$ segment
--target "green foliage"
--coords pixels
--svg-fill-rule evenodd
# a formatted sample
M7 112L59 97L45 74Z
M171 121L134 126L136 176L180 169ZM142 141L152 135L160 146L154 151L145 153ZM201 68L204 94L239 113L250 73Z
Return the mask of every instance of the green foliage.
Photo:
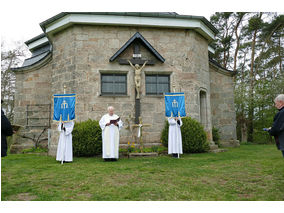
M258 144L270 144L274 143L274 141L272 137L270 136L268 132L264 131L261 129L262 130L255 129L253 135L254 140L253 143Z
M9 155L11 146L13 143L13 137L12 136L8 136L7 138L6 136L7 144L7 152Z
M135 144L133 141L132 144L129 142L128 143L127 152L130 153L134 151L135 149Z
M23 154L28 153L47 153L48 151L48 149L46 148L36 147L38 148L33 147L29 149L26 149L22 150L22 153L25 153Z
M154 152L158 152L159 154L163 153L167 151L167 147L161 146L153 146L151 147L144 147L143 150L144 153ZM137 153L141 153L142 152L141 148L137 147L134 148L130 150L132 151L129 152L129 149L127 148L120 148L119 151L121 153L126 154L131 152Z
M160 147L157 146L152 146L151 148L151 152L158 152L158 148Z
M189 117L184 117L186 118L182 118L182 120L183 124L181 128L182 140L183 152L186 153L198 153L205 152L209 150L209 145L207 141L207 137L202 125L197 121L196 120ZM161 139L162 144L166 147L168 146L168 133L169 125L167 121L166 120L165 126L162 132Z
M161 140L160 140L164 147L168 147L168 136L169 124L167 120L165 120L164 128L163 129L161 135Z
M212 131L213 140L215 143L216 144L220 147L220 138L219 129L214 127L213 126Z
M240 142L240 145L256 145L251 142L249 142L243 141L245 142Z
M89 119L89 120L75 124L72 134L73 150L74 156L80 157L83 156L90 156L101 155L102 151L102 132L98 121L93 120Z

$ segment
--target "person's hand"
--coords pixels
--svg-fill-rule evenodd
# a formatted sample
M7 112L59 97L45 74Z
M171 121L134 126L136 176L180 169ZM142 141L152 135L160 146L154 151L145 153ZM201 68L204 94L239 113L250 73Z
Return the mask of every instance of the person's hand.
M116 122L113 124L116 126L118 126L118 123Z
M109 126L110 124L111 123L107 123L106 126Z
M16 134L17 133L14 129L13 132L13 134Z

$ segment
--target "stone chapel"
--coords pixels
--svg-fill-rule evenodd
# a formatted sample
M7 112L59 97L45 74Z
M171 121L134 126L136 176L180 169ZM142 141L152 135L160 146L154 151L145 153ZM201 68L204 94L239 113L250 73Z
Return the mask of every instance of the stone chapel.
M76 122L84 121L88 119L99 120L107 111L107 107L111 105L115 107L115 113L120 116L125 125L120 134L120 145L124 146L129 141L135 141L136 133L132 126L138 122L138 117L142 118L143 122L152 126L143 128L143 137L145 145L160 145L160 136L165 123L164 92L185 92L185 100L186 114L199 121L204 127L207 133L207 137L213 148L212 133L212 127L220 129L221 143L225 146L237 146L236 133L236 122L234 104L233 77L236 73L223 68L208 56L215 51L210 45L218 31L207 19L201 16L180 15L176 13L105 12L62 12L39 24L43 33L25 42L32 54L31 58L26 59L21 67L12 69L16 76L15 113L14 123L23 126L19 134L14 136L14 143L10 151L15 153L32 146L35 140L43 140L52 156L56 155L59 133L57 129L57 122L53 121L53 94L62 94L64 89L69 93L76 93ZM129 64L142 66L140 92L138 100L134 82L135 69Z

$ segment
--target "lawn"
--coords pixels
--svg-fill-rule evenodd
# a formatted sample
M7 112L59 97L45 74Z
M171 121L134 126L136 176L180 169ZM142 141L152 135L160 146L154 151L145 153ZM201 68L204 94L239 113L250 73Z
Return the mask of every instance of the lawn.
M88 200L99 201L103 200L128 201L155 201L159 200L163 201L182 200L188 201L193 200L197 201L208 200L218 201L223 200L237 201L242 200L271 200L284 201L284 158L274 145L241 145L241 148L231 148L226 152L219 153L185 154L179 159L174 159L168 156L137 158L122 158L115 162L104 162L100 157L88 158L74 158L74 162L61 165L54 157L31 154L24 154L10 155L2 159L1 182L1 201L18 200L63 201L67 200L80 201Z

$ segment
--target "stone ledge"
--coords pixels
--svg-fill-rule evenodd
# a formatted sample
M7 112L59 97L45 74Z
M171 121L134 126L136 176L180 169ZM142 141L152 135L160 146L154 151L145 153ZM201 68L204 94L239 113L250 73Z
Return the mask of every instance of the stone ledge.
M144 147L160 146L162 146L162 144L160 143L144 143ZM126 143L123 143L119 144L119 147L122 148L127 148L128 146L128 144ZM134 145L139 147L139 144L136 144Z
M29 149L35 146L31 145L19 144L12 144L10 148L10 153L13 154L18 154L22 153L22 150L27 149Z
M240 145L239 141L237 140L230 140L226 141L221 141L220 143L222 147L239 147Z
M154 152L150 153L131 153L130 152L129 157L154 157L158 156L158 153Z

